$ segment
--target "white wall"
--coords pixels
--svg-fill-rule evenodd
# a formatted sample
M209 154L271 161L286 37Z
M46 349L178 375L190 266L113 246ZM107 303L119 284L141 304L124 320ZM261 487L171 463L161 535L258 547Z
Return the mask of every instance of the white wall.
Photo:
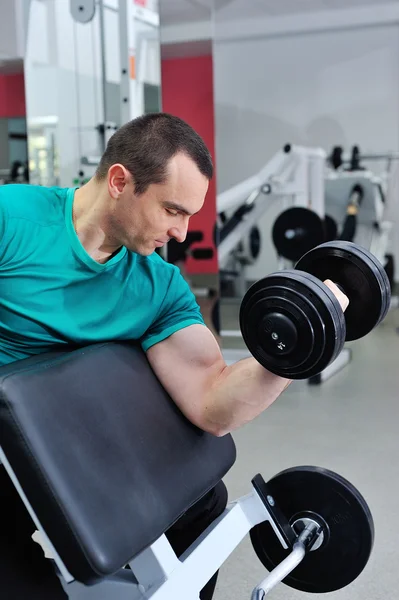
M12 59L21 58L20 49L18 46L17 23L16 3L8 0L0 0L0 60L5 59Z
M224 41L218 40L218 22L215 23L214 64L216 131L217 181L219 193L258 171L278 148L288 142L322 147L329 151L333 145L343 145L348 149L357 142L364 151L377 151L399 150L399 29L397 25L383 25L295 34ZM281 207L275 204L265 215L260 224L264 242L262 254L256 265L248 269L248 279L258 279L277 267L276 253L270 239L271 226ZM396 257L399 262L399 242L397 234L394 241ZM399 226L399 215L396 209L396 219Z

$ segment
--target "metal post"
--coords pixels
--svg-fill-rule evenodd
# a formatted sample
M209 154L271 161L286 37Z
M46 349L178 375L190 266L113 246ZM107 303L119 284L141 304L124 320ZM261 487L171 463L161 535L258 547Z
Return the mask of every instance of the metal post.
M130 0L119 0L119 31L120 53L121 76L120 91L121 110L120 111L121 118L120 123L121 125L127 123L130 119L130 74L129 51L129 41L128 30L132 25L129 15L127 3Z
M301 544L296 544L292 553L281 563L280 563L262 583L254 589L250 600L262 600L275 586L283 581L302 561L306 554L304 546Z
M101 141L102 148L101 149L103 153L106 147L105 136L105 124L107 120L107 107L106 86L107 80L106 76L105 39L104 5L104 0L99 0L99 14L100 36L101 60L102 86L103 112L103 123L104 127L100 128L99 130Z

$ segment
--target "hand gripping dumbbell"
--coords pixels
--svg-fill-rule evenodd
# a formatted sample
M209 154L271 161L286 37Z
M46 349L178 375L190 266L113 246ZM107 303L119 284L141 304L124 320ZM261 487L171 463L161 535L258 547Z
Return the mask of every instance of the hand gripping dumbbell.
M390 285L384 268L372 254L363 248L349 242L334 241L322 244L305 254L296 265L295 269L276 272L258 281L245 293L240 310L240 326L244 341L254 358L268 370L278 375L291 379L307 379L322 372L340 353L346 341L356 340L366 335L385 318L390 305L391 293ZM335 295L323 282L328 279L333 281L349 299L349 306L344 313Z

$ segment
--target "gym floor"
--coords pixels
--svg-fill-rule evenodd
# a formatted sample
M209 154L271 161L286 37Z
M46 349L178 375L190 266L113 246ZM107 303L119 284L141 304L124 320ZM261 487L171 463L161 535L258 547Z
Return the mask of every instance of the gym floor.
M251 479L257 472L261 473L266 481L282 470L297 465L311 465L324 467L339 473L357 487L369 505L374 519L376 537L373 552L367 567L356 581L349 586L331 594L305 594L282 584L270 593L270 598L285 600L331 598L338 600L380 600L394 597L399 583L396 525L399 521L399 411L398 402L399 380L399 336L395 330L399 325L399 309L393 309L383 323L365 338L350 344L353 351L352 362L332 378L319 386L310 386L305 382L294 382L280 398L256 420L234 433L237 450L237 462L225 478L231 501L251 491ZM249 600L253 588L268 574L257 558L247 536L222 567L214 600ZM237 329L238 304L224 303L222 310L222 329ZM241 340L223 339L223 347L245 348Z

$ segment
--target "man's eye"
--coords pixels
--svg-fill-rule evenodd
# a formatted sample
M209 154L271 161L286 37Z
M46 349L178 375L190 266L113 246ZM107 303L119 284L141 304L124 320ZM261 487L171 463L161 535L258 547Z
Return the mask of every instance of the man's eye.
M177 216L178 214L179 213L175 210L171 209L166 209L166 210L169 214L173 216Z

